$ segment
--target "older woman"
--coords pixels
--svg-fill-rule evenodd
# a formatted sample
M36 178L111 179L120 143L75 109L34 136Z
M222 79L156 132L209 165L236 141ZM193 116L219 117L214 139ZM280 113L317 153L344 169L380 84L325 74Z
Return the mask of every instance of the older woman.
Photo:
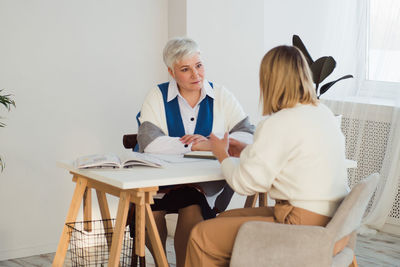
M206 80L204 66L198 44L189 38L174 38L166 44L163 55L165 64L172 79L168 82L160 84L149 92L142 106L139 120L138 143L140 152L176 154L182 154L196 150L210 150L210 144L208 137L211 132L222 134L228 131L232 137L246 143L251 143L254 129L239 103L229 91L221 86ZM215 210L224 210L229 202L233 192L230 188L226 187L222 195L217 198L216 207L212 210L203 194L211 195L220 191L224 187L224 183L173 186L173 187L161 188L155 203L152 208L164 247L167 234L165 217L167 213L175 212L179 213L174 242L177 266L183 266L185 260L187 240L192 227L197 223L203 220L215 217Z
M318 101L312 82L310 70L304 57L296 47L280 46L269 51L262 60L260 70L260 97L263 104L263 115L271 115L258 124L254 137L254 143L248 146L237 141L233 142L237 151L241 151L239 164L235 164L228 155L228 134L221 140L211 134L210 139L213 152L221 163L222 173L231 187L237 192L244 195L251 195L257 192L269 192L270 197L276 200L275 208L267 207L231 210L220 214L217 218L200 223L192 230L187 249L186 266L228 266L235 238L240 226L247 221L263 221L280 223L325 226L331 218L340 202L348 194L347 175L345 164L345 146L344 137L331 111ZM341 250L347 241L343 240L335 247L334 254Z

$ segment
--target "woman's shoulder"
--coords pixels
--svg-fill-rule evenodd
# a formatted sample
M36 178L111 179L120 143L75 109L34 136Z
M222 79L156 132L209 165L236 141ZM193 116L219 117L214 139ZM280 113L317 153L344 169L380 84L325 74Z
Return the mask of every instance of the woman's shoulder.
M223 101L227 99L228 98L234 98L234 97L233 93L224 86L217 83L213 83L212 81L212 87L214 91L214 93L217 99L219 99Z
M308 105L298 104L295 106L290 108L286 108L272 114L264 118L260 123L260 125L269 125L269 126L273 125L275 126L280 125L280 127L288 128L293 127L299 123L304 119L309 119L309 115L305 113L316 112L316 110L312 111L315 107Z
M292 134L300 129L305 120L309 120L308 115L302 112L309 108L297 105L295 107L283 109L262 118L258 124L257 128L258 132L269 132L273 135L277 136L282 135L282 137L287 135L288 133Z
M318 108L331 115L335 115L334 114L330 108L324 104L320 102L319 101Z
M148 95L153 96L161 96L162 94L161 89L165 87L166 85L168 89L168 82L165 83L162 83L155 86L154 86L149 90Z
M297 104L295 107L283 109L269 116L267 120L266 124L275 126L278 126L287 131L299 131L296 129L302 129L306 127L310 127L311 128L319 126L322 122L326 122L334 120L334 115L330 109L326 106L320 103L316 105L308 104Z
M304 117L304 114L309 114L309 116L313 114L327 113L332 114L331 110L328 107L321 103L317 103L316 105L310 104L300 104L300 103L292 107L283 109L271 115L273 117Z
M146 103L152 103L157 102L161 100L162 100L162 93L158 85L153 87L148 91L144 101Z

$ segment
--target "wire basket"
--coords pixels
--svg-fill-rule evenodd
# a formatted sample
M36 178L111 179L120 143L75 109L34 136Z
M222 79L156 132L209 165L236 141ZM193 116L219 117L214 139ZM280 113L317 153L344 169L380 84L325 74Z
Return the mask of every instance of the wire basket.
M112 237L113 233L113 228L115 224L115 219L111 219L107 220L99 220L76 222L67 223L66 226L68 227L70 236L70 248L71 262L72 266L108 266L109 254L110 254ZM131 266L131 258L134 239L131 238L129 234L129 228L125 228L124 235L120 258L120 266Z

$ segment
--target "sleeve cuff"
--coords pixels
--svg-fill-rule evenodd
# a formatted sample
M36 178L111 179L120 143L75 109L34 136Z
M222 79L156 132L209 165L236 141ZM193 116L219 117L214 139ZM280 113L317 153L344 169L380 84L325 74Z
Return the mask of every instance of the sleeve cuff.
M186 145L182 144L184 148L184 152L182 153L187 153L192 151L191 147L192 149L192 143L188 145Z
M251 134L247 132L237 131L239 132L234 132L229 135L229 137L236 139L241 142L243 142L247 144L252 144L253 142L253 134Z
M232 180L234 171L237 166L237 165L231 157L228 157L221 162L221 170L223 175L225 179L229 184L231 187L232 185Z

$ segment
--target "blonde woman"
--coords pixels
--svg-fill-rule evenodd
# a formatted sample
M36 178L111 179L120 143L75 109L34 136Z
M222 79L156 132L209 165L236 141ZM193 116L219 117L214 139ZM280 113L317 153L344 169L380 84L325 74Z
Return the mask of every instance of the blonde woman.
M226 211L214 219L202 222L195 226L191 233L187 247L186 266L228 266L235 238L239 227L246 221L264 221L280 223L325 226L331 218L340 202L348 194L347 176L345 164L345 140L332 112L317 99L312 82L310 70L304 57L297 48L289 46L279 46L268 52L262 60L260 70L260 97L263 109L263 115L270 115L258 124L254 137L254 143L249 146L235 140L230 142L240 156L239 165L228 156L229 139L227 134L221 140L211 134L210 140L213 152L221 163L222 172L228 184L238 193L244 195L252 195L258 192L267 192L276 202L274 207L251 208ZM343 240L332 253L337 253L347 241Z

